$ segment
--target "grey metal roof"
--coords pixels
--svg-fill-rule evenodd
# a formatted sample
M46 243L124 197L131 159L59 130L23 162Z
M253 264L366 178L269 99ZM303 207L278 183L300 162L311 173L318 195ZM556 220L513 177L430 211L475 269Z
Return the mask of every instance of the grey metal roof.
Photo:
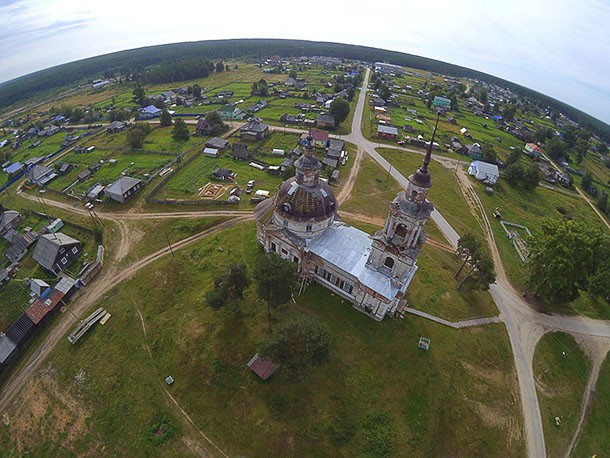
M75 281L72 279L68 277L62 277L59 282L55 285L54 289L63 293L64 295L68 293L75 285Z
M309 251L352 276L357 278L362 284L387 298L388 300L392 300L400 290L405 290L413 277L416 267L410 272L405 282L401 287L390 277L367 265L366 263L370 253L372 244L372 239L370 235L353 227L340 223L335 223L321 235L308 242Z
M395 127L389 126L379 125L377 131L377 132L392 135L398 135L398 129Z
M33 259L46 269L52 270L60 247L75 244L79 244L81 243L77 240L60 232L53 234L45 234L40 236L39 238L33 254Z
M142 180L127 176L121 176L119 179L104 189L106 193L122 195L137 185Z
M15 350L16 346L4 333L0 333L0 364L4 364L13 352Z

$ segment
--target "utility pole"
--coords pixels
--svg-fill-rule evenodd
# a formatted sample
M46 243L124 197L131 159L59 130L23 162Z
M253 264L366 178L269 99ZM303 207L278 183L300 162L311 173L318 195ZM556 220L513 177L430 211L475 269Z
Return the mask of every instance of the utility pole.
M165 233L169 249L173 258L175 256L173 250L169 237L167 231L164 231L164 233Z
M387 176L386 181L385 187L387 188L388 186L390 176L392 168L392 166L390 163L390 167L389 167Z

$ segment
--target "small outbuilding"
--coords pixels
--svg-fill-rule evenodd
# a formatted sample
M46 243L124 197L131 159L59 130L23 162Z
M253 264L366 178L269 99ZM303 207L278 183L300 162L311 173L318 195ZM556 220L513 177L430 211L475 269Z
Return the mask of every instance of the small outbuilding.
M499 177L499 170L497 165L488 163L481 161L473 161L470 165L468 169L468 173L476 179L492 186L496 183Z
M251 359L247 364L250 369L263 380L266 380L272 376L275 371L279 368L279 365L264 357L261 357L257 352Z

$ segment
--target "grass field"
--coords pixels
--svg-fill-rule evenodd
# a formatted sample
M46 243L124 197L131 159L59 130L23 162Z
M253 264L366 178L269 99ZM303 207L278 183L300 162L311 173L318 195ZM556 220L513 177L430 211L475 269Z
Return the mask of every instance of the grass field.
M533 367L541 411L547 452L547 457L564 457L579 419L580 413L580 406L590 370L590 363L572 336L562 333L549 333L541 339L534 355ZM555 417L559 417L561 422L559 428L555 424Z
M595 388L596 391L592 409L583 426L580 439L575 449L574 456L581 456L586 457L596 455L602 457L603 453L610 449L610 436L607 431L610 431L610 398L610 358L607 357L600 372L597 384Z
M386 219L388 212L390 203L401 189L397 182L391 177L371 158L366 154L362 161L353 190L349 198L340 206L340 210L363 214L379 218Z
M264 310L250 289L242 305L242 315L235 320L232 310L214 311L203 306L202 293L210 286L211 276L230 262L242 259L251 264L259 252L254 239L254 225L250 223L221 233L178 254L146 268L132 280L111 292L102 303L114 314L106 326L97 326L74 347L62 339L43 373L25 394L29 407L9 412L11 424L0 429L0 442L7 457L18 455L15 438L20 437L21 453L63 449L64 454L86 455L88 450L101 450L111 456L191 456L189 445L201 438L182 423L182 419L164 397L159 380L169 374L177 381L168 389L198 425L229 455L268 456L271 449L277 456L523 456L525 452L519 403L507 336L501 325L455 332L416 317L375 323L320 287L312 286L295 301L274 311L272 328L295 313L306 313L328 326L333 346L330 364L307 372L303 381L286 381L280 371L264 384L244 366L269 330ZM152 426L165 418L176 434L157 447L148 438ZM416 349L420 334L433 339L430 353ZM142 310L148 333L145 341L137 310ZM62 386L61 398L57 400L55 386ZM70 424L61 421L66 416L72 419ZM145 350L149 344L153 358Z

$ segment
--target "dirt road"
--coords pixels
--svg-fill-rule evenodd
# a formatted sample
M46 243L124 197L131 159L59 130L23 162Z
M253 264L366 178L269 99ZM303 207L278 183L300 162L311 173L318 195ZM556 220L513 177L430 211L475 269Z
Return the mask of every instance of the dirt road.
M169 254L171 250L167 247L147 256L117 272L113 269L103 269L97 278L70 305L71 314L63 314L51 329L38 350L27 358L22 365L5 384L0 394L0 412L4 412L9 406L19 392L32 378L34 374L46 359L51 351L59 341L77 321L74 316L80 317L108 292L123 281L134 276L139 270ZM252 214L245 216L239 216L175 243L171 246L175 252L205 238L233 226L253 219Z

